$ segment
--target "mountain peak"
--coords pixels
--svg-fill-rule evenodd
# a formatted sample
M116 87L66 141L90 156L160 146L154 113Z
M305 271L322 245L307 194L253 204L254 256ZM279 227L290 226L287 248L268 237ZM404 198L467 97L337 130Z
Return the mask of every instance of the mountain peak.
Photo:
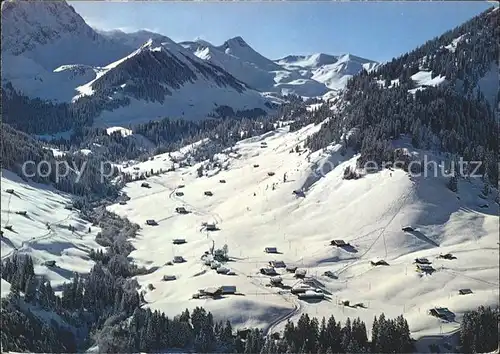
M238 36L231 38L224 43L225 46L228 47L238 46L241 47L250 47L244 40L241 36Z
M45 45L61 38L69 33L73 35L77 34L89 37L93 37L95 33L75 11L73 8L64 1L35 1L14 1L2 2L1 10L2 24L2 44L4 44L4 48L14 55L18 55L24 52L32 50L41 45Z
M162 40L157 38L150 38L139 48L147 48L151 49L158 48L162 48Z
M38 65L50 71L62 65L75 64L82 64L102 66L107 64L117 57L125 55L130 50L125 46L112 42L92 29L76 11L65 1L49 1L32 0L28 1L16 1L2 2L1 11L2 32L1 37L3 46L2 51L3 59L11 56L14 66L20 67L13 58L24 54L30 61L32 65ZM15 68L11 67L4 72L12 73Z

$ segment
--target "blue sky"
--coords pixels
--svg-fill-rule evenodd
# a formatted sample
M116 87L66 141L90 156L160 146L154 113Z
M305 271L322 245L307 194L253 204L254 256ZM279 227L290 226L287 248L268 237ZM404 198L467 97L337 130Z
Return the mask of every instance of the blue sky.
M494 4L479 1L431 2L279 2L134 2L78 2L69 2L82 17L93 27L101 29L121 29L127 32L145 28L165 35L176 41L190 40L200 38L217 45L232 37L241 36L252 47L268 58L275 59L291 54L310 54L320 52L332 54L349 53L379 61L389 60L462 23Z

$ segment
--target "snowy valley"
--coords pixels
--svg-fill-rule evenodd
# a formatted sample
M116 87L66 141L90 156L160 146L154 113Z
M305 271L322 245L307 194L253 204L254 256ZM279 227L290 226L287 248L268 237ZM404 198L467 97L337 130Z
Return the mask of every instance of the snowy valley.
M343 179L345 167L356 165L357 156L335 144L323 152L312 153L302 148L305 139L319 129L319 125L310 125L293 133L285 126L265 135L242 141L210 162L180 167L196 145L188 146L177 153L153 156L153 160L119 168L132 174L176 170L127 184L123 191L128 196L127 200L109 206L108 210L140 225L141 229L132 243L134 249L129 256L134 264L155 271L136 277L147 307L173 317L182 309L202 306L213 313L215 320L230 320L235 328L261 327L267 334L283 330L287 319L295 321L305 312L313 317L334 315L338 321L359 317L370 327L374 316L384 313L389 317L405 315L420 352L428 350L425 343L441 343L434 336L457 332L462 315L480 304L494 306L499 298L498 235L498 203L494 200L497 190L486 196L482 194L483 182L473 179L460 181L457 194L446 188L447 178L412 177L402 170L389 169L354 180ZM50 279L55 290L75 272L86 274L94 262L87 256L90 250L106 249L95 243L95 228L64 207L72 202L55 191L36 185L29 185L5 170L2 177L2 258L8 257L14 251L32 256L35 261L35 273ZM221 250L225 244L228 250L228 262L211 262L207 255L213 247ZM223 294L213 299L206 294L198 299L200 291L225 287L235 287L236 293ZM454 317L445 320L434 317L428 312L434 308L447 308ZM293 291L312 291L322 295L317 299L302 299ZM396 144L417 155L429 152L414 149L404 138ZM428 259L433 271L419 270L416 259ZM263 275L261 270L275 265L275 272ZM266 253L265 248L277 248L277 253ZM333 245L334 240L341 240L348 245ZM471 294L461 295L462 289L470 289ZM68 224L76 227L76 231L67 231ZM3 281L4 295L8 285ZM376 265L382 260L388 265ZM410 225L414 230L403 231Z
M415 352L419 353L492 352L497 347L500 287L498 148L498 57L492 46L497 30L498 10L490 9L470 21L385 64L347 54L289 55L274 61L263 56L238 35L217 46L202 40L175 42L164 35L144 30L132 33L95 30L66 2L8 1L2 3L2 103L1 246L2 352L231 352L252 353ZM456 168L465 159L465 170Z

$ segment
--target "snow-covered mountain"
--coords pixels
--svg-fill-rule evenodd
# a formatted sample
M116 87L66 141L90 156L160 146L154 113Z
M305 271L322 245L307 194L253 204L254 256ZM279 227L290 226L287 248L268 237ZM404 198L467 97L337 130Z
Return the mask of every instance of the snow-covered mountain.
M126 55L132 49L118 41L112 41L100 35L93 30L74 9L65 2L36 1L6 1L1 3L2 35L2 83L10 81L16 89L31 97L38 97L44 99L55 99L61 101L69 101L74 94L74 88L90 80L96 75L91 67L105 65L119 57ZM71 74L66 73L66 69L71 69Z
M212 112L223 116L230 107L235 112L258 110L265 112L271 109L270 100L256 91L248 88L246 84L236 79L220 67L205 62L165 36L161 41L151 39L138 49L127 56L104 67L95 80L77 88L80 93L80 97L85 96L98 99L103 97L111 104L119 103L111 109L104 110L94 122L99 125L119 125L124 122L139 122L153 120L160 116L165 116L167 111L170 117L185 117L191 119L201 118Z
M176 43L164 35L144 30L132 33L94 30L65 2L9 1L2 3L2 51L3 71L2 84L11 83L14 89L29 97L60 102L73 102L86 95L85 104L97 106L91 109L99 113L94 118L97 125L121 125L169 116L197 119L213 114L217 116L239 111L258 113L268 112L273 103L282 102L272 96L292 93L307 97L317 97L342 88L348 78L363 68L376 63L348 55L340 57L322 54L305 57L290 56L278 61L270 60L256 51L240 37L231 38L218 47L204 41Z
M30 59L46 69L51 70L61 65L82 64L97 66L104 65L117 58L124 55L129 51L129 47L119 42L110 40L100 35L87 25L81 16L77 14L73 8L65 2L50 2L34 0L35 1L3 1L1 7L2 29L2 55L22 56Z
M349 78L363 69L371 70L377 66L376 62L351 55L335 56L321 53L304 56L292 55L273 61L261 55L250 46L240 37L233 37L220 46L215 46L205 41L181 42L180 44L191 51L200 58L211 62L224 68L234 76L259 90L286 94L292 93L307 97L313 97L322 96L331 90L338 90L343 88Z
M273 72L266 69L279 70L280 67L268 59L263 57L252 49L240 38L238 39L231 39L224 44L218 47L211 44L205 41L181 42L180 45L189 50L199 58L224 68L234 76L240 80L248 84L249 86L262 91L272 91L269 89L275 85ZM247 54L249 58L236 56L235 53L242 53ZM237 48L244 42L244 48Z
M90 96L84 103L97 106L92 110L102 113L95 118L97 123L130 123L168 116L196 119L223 112L250 110L269 111L272 102L276 101L248 87L221 68L201 60L165 36L143 31L130 35L117 31L102 34L92 29L66 2L24 1L11 1L2 3L2 51L3 71L2 84L11 83L14 89L29 97L66 102L70 102L84 95ZM137 92L139 88L148 88L150 92ZM116 115L120 117L119 122L115 120Z

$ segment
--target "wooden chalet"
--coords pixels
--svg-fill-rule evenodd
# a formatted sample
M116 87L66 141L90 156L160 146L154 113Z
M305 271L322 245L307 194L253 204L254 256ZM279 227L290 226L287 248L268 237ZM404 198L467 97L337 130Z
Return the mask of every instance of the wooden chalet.
M431 262L426 258L416 258L414 262L414 263L419 264L423 264L423 265L427 264L431 264Z
M216 272L219 274L228 274L230 270L227 268L222 266L218 268L217 267Z
M284 261L278 261L274 260L276 261L270 261L269 264L271 267L278 268L286 268L286 263L285 265Z
M177 213L182 214L186 214L189 212L184 208L186 207L176 207L175 210Z
M416 267L416 271L420 273L431 274L431 273L435 272L435 270L431 265L425 264L417 264Z
M219 288L222 294L235 294L237 290L236 286L230 285L224 285Z
M273 276L278 275L278 274L274 268L272 267L265 267L260 269L260 273L264 275Z
M428 313L433 316L436 317L443 319L447 319L452 313L448 308L433 308L429 310Z
M173 263L181 263L185 262L185 259L181 256L174 256Z
M282 285L282 277L280 276L275 276L271 278L270 277L270 281L271 285L278 286L278 285Z
M441 259L452 260L457 259L457 257L450 253L446 253L448 254L441 254L437 257Z
M332 240L330 243L330 245L338 247L344 247L350 245L343 240L339 239L336 240Z
M371 263L372 266L389 266L389 264L384 260L372 260Z
M304 293L309 290L313 290L314 289L309 286L304 284L300 284L300 285L292 287L292 289L290 290L292 294L299 294Z
M306 270L304 269L297 269L295 272L294 276L297 278L304 278L306 274Z
M295 190L291 193L297 196L298 197L305 197L305 195L304 191L300 190Z
M208 224L208 222L205 227L206 230L209 231L215 231L219 230L216 224L212 223Z

